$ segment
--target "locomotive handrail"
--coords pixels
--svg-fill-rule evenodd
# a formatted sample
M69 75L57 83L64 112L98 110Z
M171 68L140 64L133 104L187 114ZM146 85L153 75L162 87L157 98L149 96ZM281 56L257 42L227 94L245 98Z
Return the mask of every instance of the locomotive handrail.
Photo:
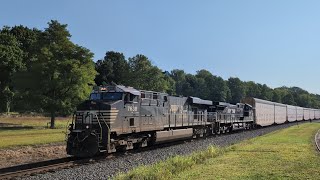
M65 137L66 141L68 138L68 126L70 131L74 128L74 125L75 113L74 113L71 120L71 124L69 124L69 119L66 126ZM72 127L69 126L72 125Z
M111 130L109 126L106 122L104 118L103 117L102 115L102 120L103 120L108 129L108 139L110 142L110 136ZM110 143L109 141L108 143Z
M100 127L100 135L99 139L101 142L102 138L102 127L99 119L96 113L95 115L97 119L97 121Z

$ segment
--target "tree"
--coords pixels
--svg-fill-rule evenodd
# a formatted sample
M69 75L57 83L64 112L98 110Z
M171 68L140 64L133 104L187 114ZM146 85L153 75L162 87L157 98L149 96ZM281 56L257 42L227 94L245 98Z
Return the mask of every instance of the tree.
M252 81L247 82L245 83L246 91L246 96L251 97L260 97L261 91L260 87L254 82Z
M204 99L208 99L214 101L226 101L230 92L230 91L225 81L220 77L212 75L209 71L205 70L201 70L196 72L198 73L195 75L196 79L195 88L195 94L199 97Z
M311 99L309 94L300 94L297 99L297 101L296 101L298 106L305 107L309 107L307 108L311 107Z
M195 88L195 94L192 96L196 96L205 99L212 99L212 93L214 92L210 91L214 88L215 84L214 80L215 82L214 76L208 71L203 69L198 71L197 72L195 76L196 77Z
M175 69L171 71L170 76L173 80L175 83L175 90L177 95L184 95L184 91L185 87L184 87L186 83L186 74L183 70Z
M228 87L226 82L220 77L214 77L214 86L212 86L211 93L211 99L214 101L221 101L225 102L227 100L228 96L228 94L230 91Z
M170 73L166 71L164 73L163 71L164 77L164 81L165 79L166 84L168 84L168 88L166 90L167 93L171 95L176 95L176 87L175 82L170 75Z
M273 94L272 101L275 102L282 103L281 96L281 92L279 90L275 89L273 90Z
M4 31L12 35L17 39L19 47L23 52L22 62L25 67L24 66L24 71L29 71L29 68L32 62L37 60L37 55L39 52L40 47L38 47L38 41L41 31L35 28L31 29L27 27L21 25L19 26L15 26L11 28L7 28L2 31ZM12 108L16 111L20 112L33 111L38 111L38 109L35 109L31 102L32 102L32 99L30 99L32 92L25 90L21 91L20 92L19 87L21 83L26 83L23 81L19 81L19 77L17 80L18 75L21 74L18 70L18 72L14 73L12 79L12 84L14 92L14 96L12 100Z
M5 110L8 114L10 111L11 104L14 93L12 89L12 78L13 74L23 67L22 58L23 60L23 53L21 49L19 48L19 44L15 37L5 32L0 32L0 88L1 96L0 98L4 100L5 104Z
M50 113L51 119L51 123L50 128L54 128L55 124L55 118L58 113L69 113L74 110L75 106L89 95L91 88L89 84L93 84L96 73L97 74L94 68L93 55L89 50L75 44L70 41L71 36L67 29L67 24L61 24L55 20L48 23L49 27L41 34L39 44L40 50L37 61L31 62L30 69L26 74L25 84L24 88L29 89L34 97L35 103L42 107L45 112Z
M107 84L113 82L117 84L127 84L129 76L129 65L127 61L125 60L125 56L121 53L112 51L108 51L105 56L103 60L98 60L96 63L96 70L99 74L96 76L95 81L97 85Z
M243 82L238 78L234 78L232 77L228 79L227 84L230 90L231 98L230 102L234 104L239 103L241 99L245 97L245 88Z
M152 90L153 91L168 92L168 90L172 89L171 85L173 84L168 81L168 77L166 80L165 74L157 67L152 65L151 61L145 56L139 54L134 57L130 58L129 57L130 77L128 83L128 85L132 86L138 89Z
M290 105L296 105L296 103L295 103L293 95L290 93L289 93L283 97L282 103Z
M265 84L262 85L260 84L257 85L259 86L261 91L259 99L260 98L266 100L267 100L271 101L273 96L273 92L271 91L274 91Z

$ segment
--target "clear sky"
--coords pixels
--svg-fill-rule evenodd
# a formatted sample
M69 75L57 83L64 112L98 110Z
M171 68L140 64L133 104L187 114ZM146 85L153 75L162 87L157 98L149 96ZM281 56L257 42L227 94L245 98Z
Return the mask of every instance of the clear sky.
M3 0L0 7L0 26L22 25L44 29L52 18L67 25L74 42L91 50L95 55L95 60L102 59L106 51L113 50L123 52L127 58L140 53L149 57L155 65L164 70L183 69L190 74L204 68L225 79L236 76L245 81L252 80L273 87L284 86L298 86L311 92L320 94L319 70L320 66L320 1L314 0L204 0L197 1L191 0L163 0L159 1L145 0L56 0Z

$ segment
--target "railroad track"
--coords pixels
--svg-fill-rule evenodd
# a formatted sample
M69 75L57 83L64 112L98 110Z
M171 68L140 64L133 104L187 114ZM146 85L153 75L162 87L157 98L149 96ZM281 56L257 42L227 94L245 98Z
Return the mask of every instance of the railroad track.
M19 177L34 175L42 173L51 172L61 169L71 168L76 166L83 165L96 162L102 160L110 159L113 155L103 156L101 156L103 155L92 158L87 158L77 159L73 157L69 157L50 160L27 164L9 167L0 169L0 179L13 179Z
M70 157L69 157L57 159L52 160L44 161L33 163L15 166L0 169L0 179L12 179L18 177L29 175L36 174L44 172L48 172L53 170L65 168L70 167L73 165L76 160L75 159Z

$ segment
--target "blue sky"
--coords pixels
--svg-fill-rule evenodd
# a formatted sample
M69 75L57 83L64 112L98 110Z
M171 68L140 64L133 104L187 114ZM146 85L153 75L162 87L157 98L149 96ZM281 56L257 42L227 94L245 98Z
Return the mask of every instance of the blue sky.
M122 52L128 57L138 54L143 54L149 57L155 65L164 70L183 69L190 74L204 68L225 79L236 76L245 81L251 80L274 87L283 86L298 86L311 92L320 94L320 86L318 72L320 68L320 1L303 0L264 0L203 0L199 1L185 0L164 0L160 1L142 0L90 0L62 0L48 1L32 0L28 1L9 0L1 2L0 13L0 26L24 25L41 29L47 27L47 22L54 19L62 23L68 24L68 28L72 35L72 41L89 49L95 54L95 60L103 58L106 51L112 50Z

